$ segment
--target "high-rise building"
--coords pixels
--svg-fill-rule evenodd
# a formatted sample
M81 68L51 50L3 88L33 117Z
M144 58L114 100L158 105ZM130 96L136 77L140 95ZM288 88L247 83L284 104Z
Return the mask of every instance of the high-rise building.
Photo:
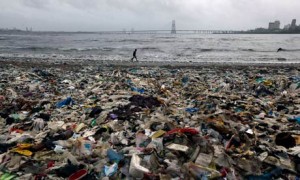
M269 22L269 26L268 29L271 30L274 28L274 23L273 22Z
M291 25L290 29L293 30L297 29L296 28L296 19L293 19Z
M276 30L280 29L280 21L276 20L275 22L270 22L269 25L268 29L271 30Z
M275 29L280 29L280 21L277 20L273 23L275 23Z

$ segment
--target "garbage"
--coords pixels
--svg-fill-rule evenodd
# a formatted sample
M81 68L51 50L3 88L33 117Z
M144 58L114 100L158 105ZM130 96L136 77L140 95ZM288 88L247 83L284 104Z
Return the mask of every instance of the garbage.
M87 170L83 169L81 170L80 170L72 174L68 179L71 180L79 180L83 178L87 175Z
M62 106L70 105L74 104L74 102L72 98L70 97L66 98L66 99L61 101L56 104L56 107L59 108L64 107Z
M118 163L124 158L123 155L119 154L115 151L112 149L108 149L107 151L107 155L108 157L110 162L113 162Z
M176 128L172 130L167 132L166 135L168 135L176 133L181 133L186 134L184 133L188 134L195 135L200 133L196 130L192 128Z
M145 89L143 88L141 88L131 87L131 90L134 91L139 92L141 94L145 93Z
M291 137L293 136L289 133L287 133L283 132L285 133L280 133L276 135L275 143L278 145L284 146L286 148L290 148L296 146L296 141L294 137Z
M208 166L212 163L213 155L214 154L199 153L199 154L195 162L195 163L204 167L210 167Z
M144 173L150 173L150 170L140 165L141 161L140 157L136 154L133 154L132 156L130 165L129 170L130 175L134 178L142 178L144 177Z
M189 147L178 144L171 144L167 146L168 149L180 151L187 152L187 151L189 148Z
M1 180L12 180L16 178L18 176L13 174L7 173L3 173L0 177Z
M192 113L191 114L199 111L199 108L186 108L186 112Z
M300 177L300 81L299 70L295 67L212 67L204 66L200 69L179 67L137 67L81 66L39 68L32 69L10 65L0 69L0 179L103 179L296 179Z
M114 175L117 171L118 167L117 163L115 163L110 166L104 166L104 172L105 176L108 176L109 177Z

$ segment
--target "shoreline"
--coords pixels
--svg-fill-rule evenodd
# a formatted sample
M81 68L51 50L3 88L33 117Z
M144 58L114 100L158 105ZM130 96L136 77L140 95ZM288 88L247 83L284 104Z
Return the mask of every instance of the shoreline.
M300 68L300 62L288 62L278 61L277 63L271 62L266 63L244 62L191 62L169 61L146 61L132 62L124 60L125 61L119 60L91 60L75 59L71 60L61 59L46 59L34 58L30 59L26 58L16 58L12 59L8 58L4 58L0 58L0 63L2 67L12 66L26 67L30 66L31 67L63 67L67 66L71 67L92 66L117 67L121 68L122 67L126 68L127 67L151 67L174 68L188 68L195 69L204 67L209 68L209 67L214 68L236 68L257 67L262 68L266 67L281 68Z

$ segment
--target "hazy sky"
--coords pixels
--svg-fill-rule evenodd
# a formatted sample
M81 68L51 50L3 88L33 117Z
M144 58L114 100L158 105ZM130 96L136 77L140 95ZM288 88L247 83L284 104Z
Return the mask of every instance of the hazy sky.
M256 27L267 27L269 21L280 20L282 26L291 22L294 17L300 21L300 0L0 0L0 28L10 28L15 27L20 28L31 27L35 30L52 30L75 31L91 31L132 29L138 30L149 29L171 29L171 24L172 18L176 20L177 29L225 29L242 30L252 29Z

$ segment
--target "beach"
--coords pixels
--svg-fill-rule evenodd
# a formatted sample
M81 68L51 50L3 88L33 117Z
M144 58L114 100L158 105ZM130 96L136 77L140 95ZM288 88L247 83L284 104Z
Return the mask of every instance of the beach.
M50 179L74 178L80 174L83 179L122 178L158 179L211 178L245 179L266 178L295 178L299 173L299 158L300 88L299 63L210 63L180 62L145 62L78 60L9 59L1 58L0 63L0 133L0 156L3 173L22 179L33 177L44 177Z

